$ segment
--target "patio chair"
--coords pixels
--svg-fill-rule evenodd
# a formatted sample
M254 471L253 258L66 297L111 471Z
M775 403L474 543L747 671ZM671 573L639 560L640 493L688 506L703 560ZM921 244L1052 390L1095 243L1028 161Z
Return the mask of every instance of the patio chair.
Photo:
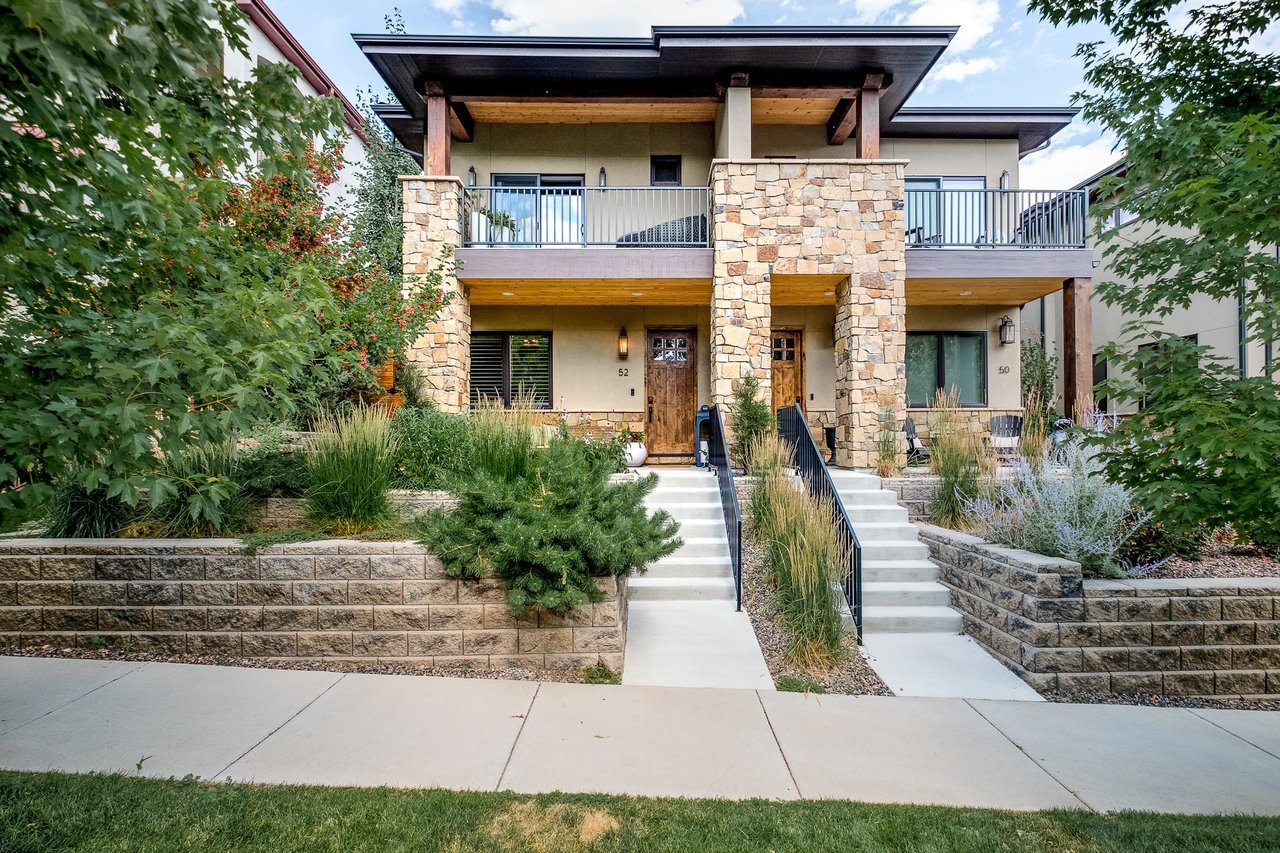
M1024 417L1016 415L1001 415L992 417L989 428L990 432L989 445L1000 457L1011 456L1018 452Z
M914 422L912 418L907 417L905 423L905 431L907 442L907 458L910 465L927 463L931 455L929 449L920 442Z

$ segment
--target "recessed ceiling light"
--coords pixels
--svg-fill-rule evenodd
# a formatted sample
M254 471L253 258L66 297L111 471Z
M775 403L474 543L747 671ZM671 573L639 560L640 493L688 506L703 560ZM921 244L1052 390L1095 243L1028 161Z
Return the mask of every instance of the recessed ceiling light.
M835 291L831 290L829 290L824 292L825 297L826 296L833 296L835 295Z
M515 293L511 291L503 291L502 294L504 296L510 297L515 295Z
M973 290L964 290L959 292L959 296L964 297L973 295Z
M641 292L637 291L635 292L631 292L631 296L634 297L640 297L644 296L644 292Z

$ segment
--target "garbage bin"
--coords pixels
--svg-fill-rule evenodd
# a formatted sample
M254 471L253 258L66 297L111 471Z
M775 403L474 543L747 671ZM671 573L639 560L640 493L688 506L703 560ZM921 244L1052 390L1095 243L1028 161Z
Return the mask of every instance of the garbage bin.
M710 412L710 407L703 405L697 413L695 419L695 442L694 451L697 468L706 468L708 464L706 446L709 432Z

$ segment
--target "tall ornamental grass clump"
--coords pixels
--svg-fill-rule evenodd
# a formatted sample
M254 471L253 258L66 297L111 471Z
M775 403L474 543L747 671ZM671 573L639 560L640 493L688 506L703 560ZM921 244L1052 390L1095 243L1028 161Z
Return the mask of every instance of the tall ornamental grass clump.
M77 477L69 477L57 482L49 502L49 512L45 522L45 535L54 538L91 538L114 537L133 520L136 510L119 497L110 495L106 483L87 488Z
M168 487L163 491L153 490L146 522L158 535L192 537L216 535L243 529L249 508L241 484L242 466L235 439L207 444L198 444L162 458L159 470L161 483Z
M470 470L472 463L472 443L469 421L467 415L446 413L431 407L401 408L390 422L396 445L394 464L394 482L399 488L420 489L445 489L457 478Z
M750 458L757 479L748 506L748 526L753 538L765 548L768 575L776 589L779 614L786 632L786 655L793 664L809 670L825 668L844 655L841 609L843 602L836 585L841 578L846 564L834 529L831 505L813 498L792 476L789 447L775 435L759 439L752 447Z
M978 497L980 478L983 472L985 459L980 437L970 431L962 419L957 392L953 389L936 395L936 411L930 425L930 469L940 480L929 508L930 519L941 527L960 528L966 525L967 517L966 503Z
M990 496L966 501L966 510L984 536L1000 544L1079 562L1086 577L1124 577L1131 573L1120 557L1122 547L1149 516L1137 511L1125 487L1106 481L1101 465L1090 448L1072 445L1063 452L1063 468L1056 468L1045 461L1036 466L1021 458L1013 460L1014 477L997 482Z
M372 529L389 514L388 491L392 483L395 443L388 417L369 407L357 407L345 414L321 419L314 449L309 458L310 487L307 496L309 521L332 528L340 536Z
M511 408L504 408L500 400L485 399L468 415L472 464L476 472L482 472L502 481L512 481L526 477L533 472L536 452L535 430L541 427L541 414L534 398L521 395L514 400Z
M897 420L891 404L882 402L878 412L878 420L875 447L875 470L878 477L892 477L900 473L899 456L900 434Z

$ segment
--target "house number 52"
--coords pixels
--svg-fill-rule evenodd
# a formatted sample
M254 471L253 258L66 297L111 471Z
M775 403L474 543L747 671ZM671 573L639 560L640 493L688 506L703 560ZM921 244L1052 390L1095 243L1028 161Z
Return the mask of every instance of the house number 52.
M629 368L618 368L618 376L623 377L629 376Z

